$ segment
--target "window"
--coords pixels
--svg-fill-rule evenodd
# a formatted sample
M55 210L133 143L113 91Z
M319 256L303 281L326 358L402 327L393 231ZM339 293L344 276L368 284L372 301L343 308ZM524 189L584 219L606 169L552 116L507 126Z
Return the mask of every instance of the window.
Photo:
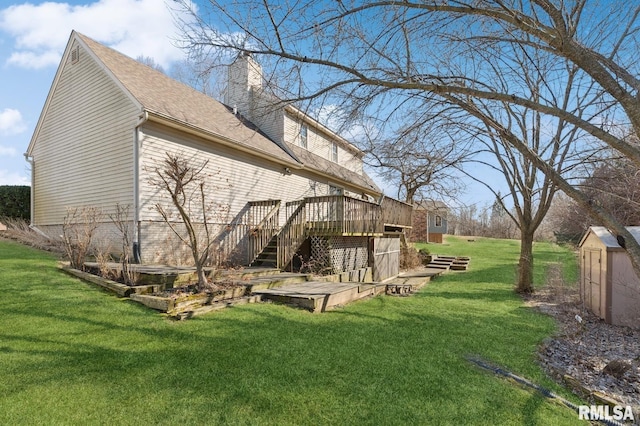
M335 186L330 184L329 187L329 194L332 195L343 195L344 193L344 189L340 187Z
M442 225L442 217L438 215L436 215L435 218L435 226L437 227L441 227Z
M306 125L302 125L300 129L300 146L306 149L307 147L308 134L308 130Z
M334 162L338 162L338 146L334 141L331 146L331 160Z

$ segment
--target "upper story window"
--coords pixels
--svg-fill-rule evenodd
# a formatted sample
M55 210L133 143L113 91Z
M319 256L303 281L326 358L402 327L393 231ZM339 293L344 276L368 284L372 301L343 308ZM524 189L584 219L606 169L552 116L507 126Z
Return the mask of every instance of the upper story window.
M308 129L306 125L302 125L300 129L300 146L306 149L308 145Z
M334 141L331 145L331 160L334 162L338 162L338 146Z
M435 226L437 227L441 227L442 225L442 217L438 215L436 215L435 218Z

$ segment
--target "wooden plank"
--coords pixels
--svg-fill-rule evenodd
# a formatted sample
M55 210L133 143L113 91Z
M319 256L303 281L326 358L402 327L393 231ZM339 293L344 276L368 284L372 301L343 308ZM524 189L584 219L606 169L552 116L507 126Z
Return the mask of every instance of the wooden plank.
M123 297L127 297L132 291L131 287L127 285L103 278L89 273L65 266L60 269L71 275L75 276L83 280L97 285L113 292Z

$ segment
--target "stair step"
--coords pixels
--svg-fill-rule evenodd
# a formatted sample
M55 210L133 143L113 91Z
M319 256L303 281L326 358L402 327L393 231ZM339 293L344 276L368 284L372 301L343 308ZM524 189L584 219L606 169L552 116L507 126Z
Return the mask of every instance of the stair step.
M245 284L249 293L253 292L256 290L261 290L280 287L286 285L306 282L309 280L310 276L306 274L290 273L281 273L276 275L257 278L251 280Z
M277 288L261 290L254 292L266 299L307 309L313 312L322 312L342 306L353 301L383 293L387 286L382 284L343 283L319 282L312 281L301 284L288 285L281 288Z

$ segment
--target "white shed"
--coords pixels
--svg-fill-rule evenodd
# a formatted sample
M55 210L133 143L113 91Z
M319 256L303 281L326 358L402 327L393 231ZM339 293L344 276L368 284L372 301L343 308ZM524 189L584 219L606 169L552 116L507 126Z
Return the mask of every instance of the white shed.
M617 237L606 228L601 226L590 227L580 242L581 270L581 296L584 306L610 324L630 326L636 328L640 327L640 280L634 270L629 257L624 249L620 244ZM640 226L626 227L638 242L640 240Z

